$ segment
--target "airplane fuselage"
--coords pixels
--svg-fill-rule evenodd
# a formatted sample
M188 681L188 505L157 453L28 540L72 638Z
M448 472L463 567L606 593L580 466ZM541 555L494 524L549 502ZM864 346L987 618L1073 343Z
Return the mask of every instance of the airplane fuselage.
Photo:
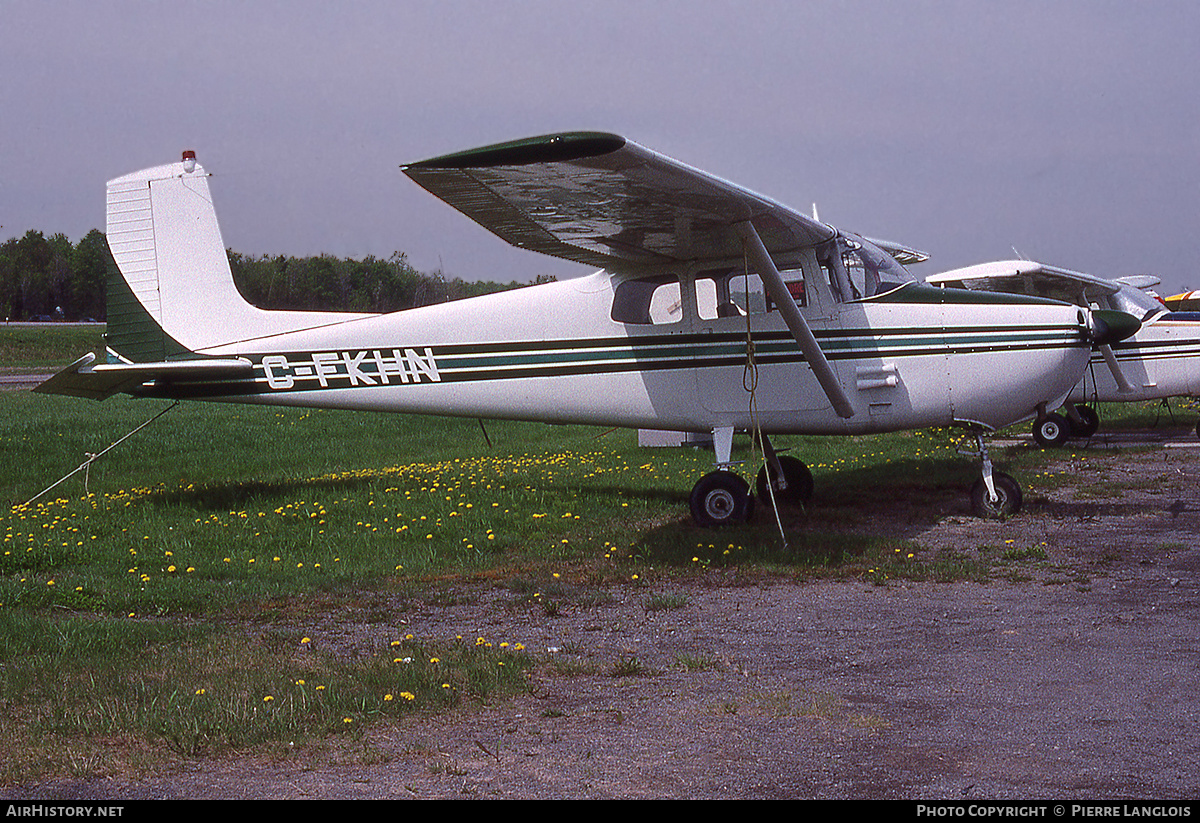
M141 388L141 394L295 406L324 407L702 431L728 426L745 430L756 424L773 433L846 434L968 423L994 429L1034 416L1040 404L1059 402L1071 388L1090 356L1085 315L1073 307L1016 297L1009 301L956 293L961 302L933 302L930 289L912 284L889 296L842 304L814 300L804 313L855 409L851 418L837 416L776 311L724 316L703 309L694 278L674 277L670 312L634 323L613 318L626 277L602 272L586 277L389 314L363 317L199 350L196 354L249 360L254 370L243 378L193 382L156 381ZM748 330L754 345L752 361L747 354Z

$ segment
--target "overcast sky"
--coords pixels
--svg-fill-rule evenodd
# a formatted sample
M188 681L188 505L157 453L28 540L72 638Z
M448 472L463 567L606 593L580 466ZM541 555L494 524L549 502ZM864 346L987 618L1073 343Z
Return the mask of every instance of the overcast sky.
M545 272L567 277L585 268L511 248L408 181L400 164L503 140L566 130L608 130L807 212L817 203L822 220L847 229L909 244L932 253L919 274L1018 255L1107 277L1146 272L1162 276L1164 294L1200 285L1190 257L1200 223L1200 4L1189 2L873 2L721 2L500 2L151 2L0 0L0 240L36 229L77 239L102 224L105 180L194 151L208 170L226 245L247 254L382 256L403 250L418 269L471 279L528 280Z

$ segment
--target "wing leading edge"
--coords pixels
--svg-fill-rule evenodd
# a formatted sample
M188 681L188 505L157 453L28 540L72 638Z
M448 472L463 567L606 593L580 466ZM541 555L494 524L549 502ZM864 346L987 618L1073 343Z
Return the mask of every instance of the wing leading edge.
M537 137L479 148L405 165L402 171L422 187L515 246L596 267L617 270L680 261L735 258L742 256L742 242L732 225L752 221L771 255L783 255L833 239L837 231L766 197L656 153L614 134L579 132Z

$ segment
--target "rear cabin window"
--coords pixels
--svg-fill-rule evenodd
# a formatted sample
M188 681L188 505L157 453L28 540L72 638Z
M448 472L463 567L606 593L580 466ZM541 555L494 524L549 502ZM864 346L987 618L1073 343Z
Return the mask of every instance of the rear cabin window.
M677 323L682 319L682 293L678 277L668 276L628 280L619 284L615 291L611 316L613 320L620 323L644 325L661 325Z

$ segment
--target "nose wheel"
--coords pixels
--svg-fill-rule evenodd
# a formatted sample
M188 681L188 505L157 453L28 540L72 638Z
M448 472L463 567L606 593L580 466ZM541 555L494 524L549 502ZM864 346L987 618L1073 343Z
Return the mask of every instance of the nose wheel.
M994 496L989 492L986 482L981 478L974 486L971 493L973 510L977 517L985 519L1002 519L1017 512L1022 504L1022 494L1019 484L1010 476L1001 472L993 472L992 477Z
M1021 488L1015 479L1002 472L994 471L982 432L977 431L975 435L977 443L978 451L972 454L980 458L982 477L973 486L971 494L973 512L978 517L985 519L1001 519L1019 512L1023 502Z

